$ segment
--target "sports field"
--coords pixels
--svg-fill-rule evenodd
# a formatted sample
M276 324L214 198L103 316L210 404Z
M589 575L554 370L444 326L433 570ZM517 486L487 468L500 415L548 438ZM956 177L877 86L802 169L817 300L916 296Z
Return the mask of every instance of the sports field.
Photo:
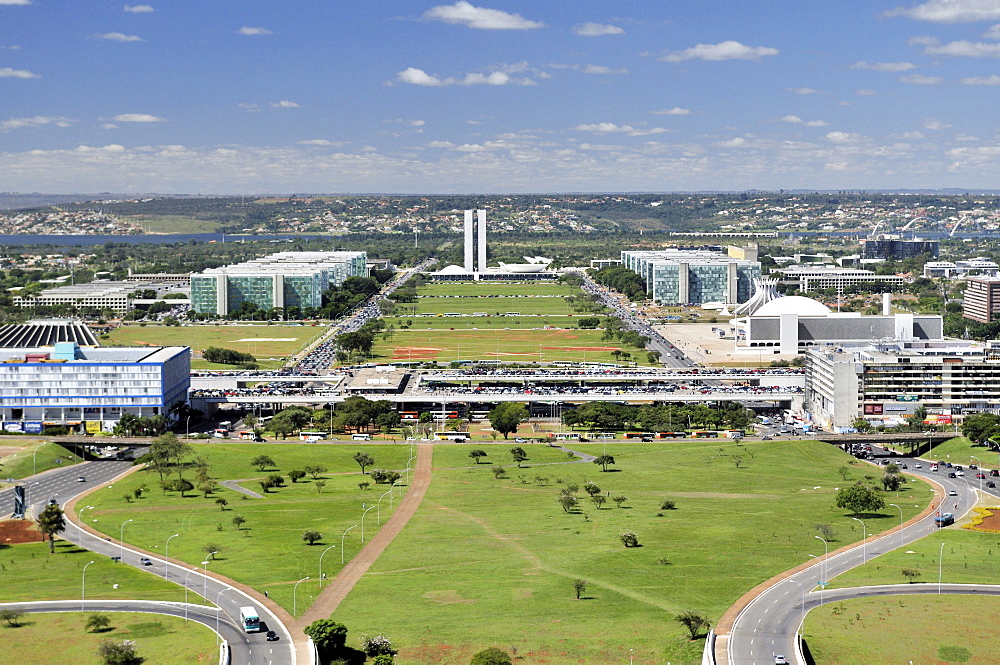
M856 523L834 505L835 488L863 476L867 468L849 466L850 457L829 444L805 441L742 443L715 441L642 444L570 444L573 449L616 458L607 474L591 463L552 463L532 448L522 470L506 464L508 479L495 480L490 464L453 469L474 447L483 449L493 463L507 459L511 442L435 448L435 477L418 513L338 609L338 619L359 632L383 632L401 647L398 664L434 663L464 665L475 651L494 644L532 661L560 665L575 663L665 663L700 663L702 640L691 644L672 617L680 611L695 610L714 622L739 596L763 580L804 561L816 552L816 524L828 523L835 529L837 547L862 538ZM929 487L913 481L900 494L907 517L930 498ZM577 484L578 507L565 512L557 501L560 492ZM887 530L899 521L894 512L867 521L870 530ZM582 489L585 481L595 481L606 502L599 508ZM618 536L628 529L637 535L641 547L623 548ZM575 599L573 581L586 580L582 601ZM677 502L674 510L661 508L666 497ZM848 466L848 482L837 470ZM615 496L629 497L617 508Z
M618 344L600 340L604 331L580 330L553 330L523 328L506 330L397 330L388 341L378 339L374 352L376 359L388 361L433 361L488 360L542 362L565 360L593 362L616 362L611 352L622 347Z
M255 325L229 325L219 326L197 325L173 326L135 324L121 327L111 332L106 340L103 335L100 342L105 346L190 346L193 352L192 367L197 369L220 368L227 367L204 362L200 356L206 347L225 348L254 355L262 368L281 367L283 359L301 350L329 329L323 326Z
M149 470L139 471L89 496L85 518L88 525L118 539L122 522L133 518L125 530L125 542L158 553L173 533L181 534L170 542L170 556L198 566L209 551L218 550L218 554L210 558L209 569L268 593L273 600L292 611L294 582L309 575L313 581L299 586L296 603L300 614L312 603L319 589L319 562L322 552L333 544L338 545L323 558L323 572L332 578L341 569L341 534L357 523L344 542L347 561L360 550L363 506L374 506L389 487L372 483L368 489L359 488L359 482L372 482L368 475L363 476L352 455L363 450L374 458L376 467L401 470L406 468L410 447L406 445L380 445L207 443L193 445L195 457L205 458L212 478L220 482L230 480L263 498L254 498L222 485L206 497L195 489L182 498L178 492L161 490L159 474ZM370 539L391 513L390 496L385 496L379 507L364 518L365 540ZM316 479L310 475L292 484L287 472L319 464L327 469ZM285 486L264 494L258 481L272 474L283 475ZM276 464L261 471L249 462L261 453L270 456ZM323 539L311 546L301 539L306 530L318 530ZM124 496L145 485L150 491L127 501ZM187 468L183 476L194 483L195 471ZM240 527L232 522L237 514L246 520ZM394 501L398 501L406 487L397 487ZM215 502L221 497L229 503L224 510Z

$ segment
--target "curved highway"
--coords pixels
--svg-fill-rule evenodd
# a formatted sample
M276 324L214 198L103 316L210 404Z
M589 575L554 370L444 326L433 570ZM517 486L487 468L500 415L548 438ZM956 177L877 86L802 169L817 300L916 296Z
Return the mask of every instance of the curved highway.
M67 528L59 537L100 555L123 558L121 562L190 589L221 608L220 625L228 624L235 633L226 638L230 645L234 663L253 665L294 664L296 653L288 628L270 611L241 590L204 574L202 569L168 562L154 554L141 552L86 531L67 518ZM86 490L111 483L133 465L127 461L95 461L52 470L24 480L28 489L29 514L38 514L50 499L55 499L62 506ZM251 604L257 609L262 624L260 633L243 633L239 620L239 608ZM13 506L13 489L0 493L0 500L7 506ZM183 611L183 603L152 603L166 611L178 605ZM274 630L279 637L279 641L267 642L265 635L266 630ZM86 505L76 506L77 514L83 512L82 519L86 520ZM154 565L143 566L139 557L148 557ZM214 623L216 610L206 608ZM87 601L87 607L103 601ZM119 601L140 604L145 601Z
M923 538L938 529L934 522L936 510L928 516L895 532L884 535L821 559L804 569L787 576L762 592L743 609L736 619L727 642L728 664L733 665L773 665L775 655L784 655L791 660L796 651L797 634L805 612L830 600L886 594L929 593L929 586L937 593L938 584L907 584L827 590L820 584L875 557ZM957 517L964 514L977 504L978 479L966 477L948 478L946 467L936 472L929 471L930 463L920 459L896 457L892 461L909 465L907 473L933 481L945 489L941 512L953 512ZM985 589L1000 589L987 585L943 585L968 589L967 593L986 593ZM1000 490L986 488L984 483L984 492L1000 497ZM824 554L822 543L817 542L819 556ZM947 495L954 490L957 496Z

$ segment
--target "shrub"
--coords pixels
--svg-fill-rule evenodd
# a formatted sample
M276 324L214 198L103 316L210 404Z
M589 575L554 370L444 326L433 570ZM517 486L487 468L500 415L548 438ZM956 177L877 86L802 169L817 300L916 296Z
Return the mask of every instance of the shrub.
M512 665L511 656L504 651L496 647L491 647L473 655L469 665Z
M673 499L665 498L661 501L660 510L676 510L676 503Z
M376 635L363 635L361 641L361 649L367 656L372 657L383 655L393 656L397 651L388 637L380 634Z
M639 545L638 539L635 533L631 531L626 531L621 533L619 537L621 541L626 548L633 547L638 547Z

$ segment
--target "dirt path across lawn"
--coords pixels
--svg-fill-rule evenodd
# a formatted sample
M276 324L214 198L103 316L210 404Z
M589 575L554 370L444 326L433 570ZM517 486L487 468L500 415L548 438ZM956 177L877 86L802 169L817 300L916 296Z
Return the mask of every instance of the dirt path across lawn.
M433 444L418 444L416 464L414 471L412 484L388 521L377 533L325 588L306 613L301 616L293 625L288 625L294 635L302 635L302 630L316 619L329 618L346 596L408 522L417 510L429 486L432 473Z

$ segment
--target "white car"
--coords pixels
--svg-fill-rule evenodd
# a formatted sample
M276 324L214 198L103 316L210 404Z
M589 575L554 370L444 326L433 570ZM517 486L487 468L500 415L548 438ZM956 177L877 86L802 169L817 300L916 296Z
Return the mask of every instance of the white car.
M784 655L776 655L774 661L775 665L788 665L788 662Z
M955 471L956 476L964 476L964 472L961 470L957 470L959 471Z

